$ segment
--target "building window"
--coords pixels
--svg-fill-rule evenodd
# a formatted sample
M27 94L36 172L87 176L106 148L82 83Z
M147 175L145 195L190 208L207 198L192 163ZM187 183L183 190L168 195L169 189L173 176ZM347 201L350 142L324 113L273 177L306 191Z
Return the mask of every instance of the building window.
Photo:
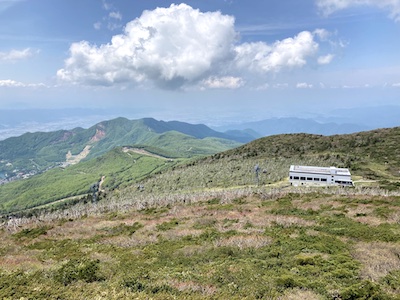
M320 178L314 178L314 181L320 181Z
M305 181L306 180L305 177L300 177L300 181L301 180Z
M298 176L294 176L294 180L299 180L299 177Z
M325 178L321 178L322 183L323 182L327 182L327 179Z
M307 177L307 181L312 181L313 179L311 177Z

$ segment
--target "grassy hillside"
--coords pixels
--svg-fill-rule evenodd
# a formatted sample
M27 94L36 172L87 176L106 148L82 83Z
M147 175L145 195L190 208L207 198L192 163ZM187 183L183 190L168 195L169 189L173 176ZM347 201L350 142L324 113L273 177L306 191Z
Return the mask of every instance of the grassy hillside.
M329 158L334 157L342 161L342 165L358 171L366 172L371 171L370 177L379 178L379 172L372 170L368 170L369 166L375 163L387 166L383 169L387 176L392 176L399 179L400 163L400 151L397 144L400 139L400 127L395 128L381 129L345 135L325 136L302 134L294 134L273 136L260 139L233 150L227 152L227 156L267 158L274 157L286 157L284 158L317 156L321 158Z
M53 208L45 206L37 209L32 216L5 218L0 225L0 298L11 299L287 299L400 299L400 229L399 150L395 143L399 140L399 127L350 135L332 137L298 134L264 138L232 150L189 162L172 161L122 148L115 149L103 156L68 168L43 174L41 182L24 181L29 184L19 196L20 202L3 202L3 208L21 207L45 193L43 204L52 196L43 191L29 194L36 186L66 174L74 186L88 186L81 175L97 177L105 175L108 192L97 204L83 202ZM357 182L355 188L313 188L290 187L286 181L289 164L332 165L350 167L356 180L372 179L374 183ZM256 185L253 168L257 162L261 167L260 182ZM138 181L145 186L144 192L137 189ZM3 199L18 199L13 195L5 195ZM66 184L65 192L72 190Z
M190 161L190 163L177 165L177 162L167 162L163 159L145 156L138 160L137 154L132 153L128 155L119 148L101 157L64 169L54 169L42 175L22 181L0 186L0 212L10 212L32 207L88 192L88 187L102 176L106 176L105 187L111 191L117 188L121 197L129 197L135 192L139 183L145 186L144 193L152 194L185 193L216 188L244 187L254 185L266 185L287 184L288 169L291 164L345 167L350 168L357 185L379 186L387 189L398 190L400 186L400 151L396 144L400 137L400 128L392 128L354 134L325 137L317 135L300 134L280 135L263 138L240 147L204 158ZM181 153L188 152L194 155L207 151L212 147L220 150L233 145L209 138L200 141L194 138L177 132L169 131L146 141L163 147L162 151L155 148L147 148L168 157L173 151ZM254 171L255 164L260 165L261 171L257 182ZM221 148L215 148L218 144Z
M130 199L109 199L96 204L81 204L63 211L49 213L30 219L12 219L3 224L0 233L0 298L59 299L400 299L400 195L373 196L354 190L270 189L263 187L176 195L167 197L132 194Z
M166 192L164 193L214 188L225 188L235 186L240 186L272 184L287 180L290 165L303 165L332 166L349 168L357 185L367 184L374 186L380 186L387 189L400 190L400 150L397 145L397 141L400 140L400 128L393 128L359 133L350 135L326 136L303 134L290 134L273 136L262 138L237 148L216 154L206 158L197 160L185 166L178 167L171 171L153 176L143 183L146 185L146 192L152 193L157 192ZM254 170L256 163L262 170L257 183Z
M49 168L66 161L67 153L78 156L87 146L88 152L83 159L90 159L100 156L117 147L127 145L144 145L164 149L166 155L173 157L190 157L198 155L208 155L239 146L241 143L235 141L236 138L219 133L203 125L195 125L179 122L164 122L151 119L130 120L123 118L118 118L113 120L101 122L88 129L79 128L68 131L64 130L47 133L28 133L18 137L10 138L0 142L0 172L6 172L10 174L18 173L41 172Z
M139 154L132 151L123 151L123 148L115 148L115 149L100 157L65 168L56 168L42 174L27 179L9 183L5 185L0 186L0 213L4 213L22 210L38 206L74 196L82 196L89 195L89 188L92 183L98 181L102 176L106 177L102 188L107 190L119 188L139 182L150 174L154 173L177 164L180 160L170 160L160 157L155 157L143 154Z

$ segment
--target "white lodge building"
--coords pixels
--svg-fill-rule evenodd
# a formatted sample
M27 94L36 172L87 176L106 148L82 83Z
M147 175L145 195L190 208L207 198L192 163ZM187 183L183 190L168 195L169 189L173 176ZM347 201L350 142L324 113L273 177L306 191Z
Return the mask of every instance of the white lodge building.
M350 171L346 168L327 167L305 166L301 166L291 165L289 173L289 181L291 185L296 186L304 185L325 186L353 186L353 184Z

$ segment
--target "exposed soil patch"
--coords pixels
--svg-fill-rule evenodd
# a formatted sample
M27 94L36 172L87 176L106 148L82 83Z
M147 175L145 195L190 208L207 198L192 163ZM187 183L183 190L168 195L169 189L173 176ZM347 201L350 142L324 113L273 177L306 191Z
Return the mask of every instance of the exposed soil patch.
M72 155L71 151L68 151L67 155L66 153L66 163L67 165L71 165L79 163L82 159L86 158L90 152L90 150L92 146L88 145L77 155Z

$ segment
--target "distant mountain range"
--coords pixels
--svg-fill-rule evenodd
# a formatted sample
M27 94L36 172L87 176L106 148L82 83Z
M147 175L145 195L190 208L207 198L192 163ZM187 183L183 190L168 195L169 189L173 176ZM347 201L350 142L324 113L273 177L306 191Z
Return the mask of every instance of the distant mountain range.
M329 123L321 123L311 119L291 118L274 118L260 121L244 123L218 127L214 127L215 130L224 131L228 134L233 134L234 130L240 130L240 132L247 130L246 132L257 138L264 136L289 133L305 133L325 135L344 134L352 133L369 130L367 126L349 123L339 124L331 122Z
M330 112L328 117L319 118L315 119L323 123L331 122L340 123L349 123L361 125L371 129L384 128L388 128L400 126L400 106L390 105L385 106L371 107L362 107L347 109L338 109Z
M184 158L212 154L239 146L245 141L249 141L253 139L250 135L246 138L217 132L204 125L194 125L175 121L169 122L159 121L150 118L135 120L129 120L125 118L118 118L101 122L87 129L77 128L70 130L61 130L53 132L45 132L27 133L17 137L12 137L0 142L0 172L26 175L36 173L57 165L66 165L99 156L119 146L135 146L145 148L149 151L171 158L179 157Z
M252 139L270 135L285 133L306 133L327 135L352 133L380 128L387 128L400 126L400 105L388 105L387 106L363 107L340 109L317 114L312 112L308 114L300 113L294 116L270 118L253 122L240 123L244 120L232 120L228 124L226 119L220 121L228 125L213 125L212 130L223 132L235 140L245 143ZM110 120L121 116L130 119L137 119L143 115L152 115L152 112L115 109L93 109L72 108L68 109L28 109L0 110L0 140L30 132L48 132L78 127L87 128L104 120ZM170 128L176 126L175 121L163 123L164 128ZM208 125L206 120L200 122Z
M270 135L292 133L305 133L326 135L345 134L353 133L381 128L388 128L400 126L400 106L392 105L386 106L366 107L339 109L318 115L312 115L312 117L290 117L272 118L258 121L241 123L234 123L222 126L214 126L213 129L224 132L235 130L247 130L247 132L255 137L269 136Z
M391 189L400 189L400 158L398 144L400 137L400 127L350 134L328 136L305 134L286 134L264 137L226 151L216 153L209 156L172 159L164 156L167 151L152 147L130 146L116 147L109 151L92 159L88 159L89 154L95 156L95 152L89 152L86 160L64 168L55 168L24 180L16 180L0 186L0 216L5 213L11 213L45 205L52 203L63 206L90 199L88 192L92 183L104 177L103 188L110 198L119 199L120 195L135 197L139 194L180 193L189 193L216 188L247 187L254 185L254 166L259 164L263 171L260 175L263 185L286 181L290 164L308 164L322 166L335 166L349 168L353 175L368 181L367 186L379 186ZM147 133L159 135L153 131L165 132L155 139L165 143L166 147L179 149L183 145L191 144L196 148L193 138L198 142L196 151L205 150L202 141L215 138L206 138L200 141L183 133L168 135L176 131L166 131L170 126L176 129L184 124L161 122L150 119L131 121L124 119L118 119L94 125L94 131L87 135L90 139L90 145L107 140L105 130L110 134L113 125L118 126L123 132L134 124L140 128L146 128ZM209 131L203 126L188 127L185 131L200 128ZM28 160L31 164L39 162L38 158ZM201 131L195 131L195 135L204 135ZM49 145L56 145L58 140L54 140ZM145 190L139 190L138 186L145 186ZM82 129L75 136L85 133ZM208 147L208 151L216 149Z

